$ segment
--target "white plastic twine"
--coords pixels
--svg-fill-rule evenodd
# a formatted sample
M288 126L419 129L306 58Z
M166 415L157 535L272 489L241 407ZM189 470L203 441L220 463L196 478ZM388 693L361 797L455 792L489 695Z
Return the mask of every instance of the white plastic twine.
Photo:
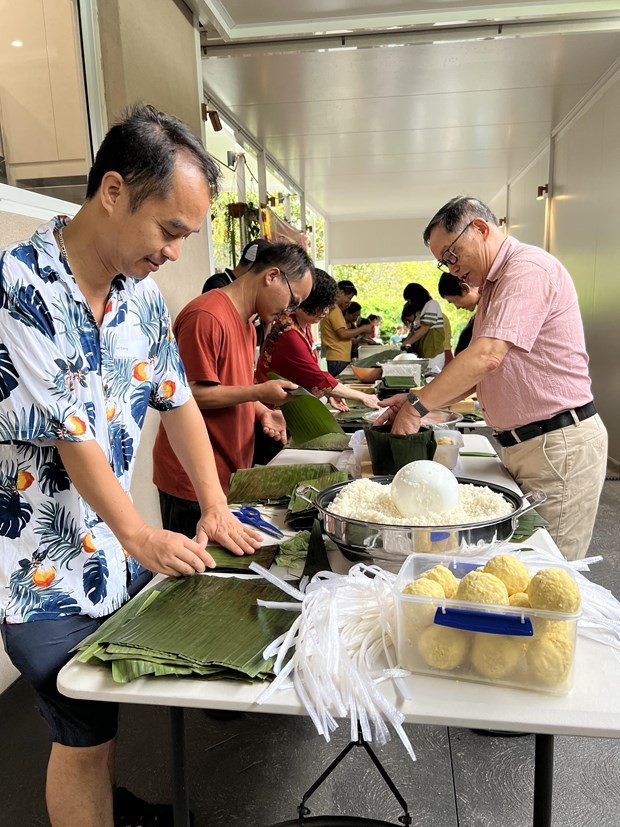
M336 718L350 717L352 741L358 738L358 725L366 741L383 745L390 740L389 724L393 727L411 758L416 761L415 754L403 727L404 716L381 692L378 685L391 679L402 696L409 699L410 694L403 679L410 673L396 667L394 652L395 630L395 609L392 589L395 576L376 567L357 564L344 576L325 571L315 575L304 594L253 562L249 567L283 590L288 596L297 598L300 603L256 601L263 606L301 612L289 631L272 642L263 653L265 658L275 657L275 679L259 696L256 703L265 704L275 692L293 686L318 731L327 741L338 725Z

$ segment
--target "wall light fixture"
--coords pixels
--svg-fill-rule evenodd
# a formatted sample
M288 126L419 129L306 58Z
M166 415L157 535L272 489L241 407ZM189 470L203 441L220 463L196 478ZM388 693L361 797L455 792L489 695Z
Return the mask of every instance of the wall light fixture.
M537 194L537 200L543 200L547 197L549 189L547 184L539 186L538 185Z

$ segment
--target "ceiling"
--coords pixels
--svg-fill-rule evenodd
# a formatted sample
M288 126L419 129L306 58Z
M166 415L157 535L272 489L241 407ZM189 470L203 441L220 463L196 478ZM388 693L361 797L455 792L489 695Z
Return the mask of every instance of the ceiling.
M620 2L503 2L478 0L474 8L456 0L382 0L317 0L293 3L288 0L190 0L202 23L203 81L211 102L265 148L274 165L282 167L305 193L308 202L332 220L398 217L427 217L454 194L469 193L488 201L539 152L555 128L594 85L620 65Z

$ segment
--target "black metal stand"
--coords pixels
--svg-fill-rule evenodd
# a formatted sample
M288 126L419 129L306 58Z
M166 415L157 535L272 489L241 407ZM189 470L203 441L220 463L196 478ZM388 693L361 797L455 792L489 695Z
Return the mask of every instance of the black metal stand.
M174 827L190 827L188 795L186 784L185 757L184 710L178 707L170 707L171 738L172 750L173 801Z
M546 734L536 734L535 739L534 795L533 827L551 827L552 817L553 779L554 757L554 736Z
M387 772L371 748L362 736L361 728L358 724L358 737L356 741L351 741L332 762L304 795L298 808L300 818L298 823L303 824L304 818L312 813L306 805L307 801L329 776L354 747L363 747L382 777L403 810L404 814L399 817L399 822L407 827L412 824L412 818L409 813L407 804Z

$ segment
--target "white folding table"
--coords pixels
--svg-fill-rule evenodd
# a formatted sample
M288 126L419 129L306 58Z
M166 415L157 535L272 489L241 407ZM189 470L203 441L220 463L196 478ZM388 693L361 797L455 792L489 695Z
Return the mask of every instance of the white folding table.
M567 695L558 697L530 691L414 674L407 679L412 700L403 700L387 682L381 686L389 700L402 711L409 723L534 733L536 737L533 827L551 827L553 764L553 735L568 735L620 738L620 699L616 688L620 685L620 658L617 651L605 645L580 637L576 648L574 689ZM203 681L184 678L142 678L125 685L115 684L107 667L80 663L74 658L61 671L58 678L59 691L68 696L82 699L168 706L171 710L175 827L187 827L189 823L185 779L183 711L185 707L296 715L305 715L306 711L293 689L279 692L264 704L258 705L257 700L265 684L247 684L234 681ZM497 458L469 456L462 461L466 476L518 489ZM275 459L279 465L287 454L288 462L325 461L332 452L308 452L286 450ZM481 435L465 435L465 451L492 452L491 444ZM538 530L527 544L560 555L547 532Z

